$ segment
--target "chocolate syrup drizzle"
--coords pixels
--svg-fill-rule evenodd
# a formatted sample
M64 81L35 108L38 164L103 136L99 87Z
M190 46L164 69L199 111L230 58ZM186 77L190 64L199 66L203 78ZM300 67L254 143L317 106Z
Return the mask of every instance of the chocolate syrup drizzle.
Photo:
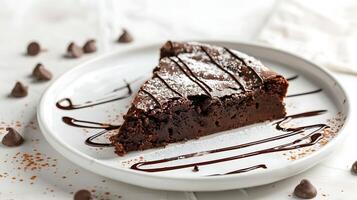
M201 50L207 55L212 63L213 63L220 69L226 73L233 79L235 80L235 81L240 87L245 93L246 91L246 89L244 85L237 79L235 75L231 73L218 63L214 60L214 59L206 50L203 46L201 46Z
M114 145L111 143L102 143L94 142L95 139L104 134L108 132L110 130L104 130L102 131L97 133L89 137L85 140L85 144L89 146L96 147L111 147Z
M85 140L85 144L95 147L111 147L114 146L110 143L102 143L94 142L95 139L106 133L111 130L114 130L120 128L120 125L114 125L106 123L95 122L83 120L81 120L66 116L62 118L62 121L68 125L71 126L79 128L98 129L105 129L89 137Z
M132 93L132 90L129 83L126 83L126 85L113 91L114 92L116 92L124 89L127 88L127 94L120 96L112 98L104 98L91 101L88 101L80 105L77 105L73 104L71 99L69 98L64 98L60 100L56 103L56 105L59 109L66 110L72 110L85 108L103 104L115 101L124 99L130 97Z
M234 174L243 173L258 169L260 168L267 169L267 166L265 164L262 164L253 166L245 168L244 168L229 172L221 174L213 174L208 176L218 176L227 175Z
M95 139L108 132L108 131L120 128L120 125L113 125L106 123L94 122L72 118L73 117L63 116L62 121L68 125L79 128L98 129L103 129L103 130L89 137L85 140L85 144L95 147L111 147L114 146L110 143L102 143L94 142ZM125 83L127 84L112 91L111 93L120 91L126 89L128 90L127 94L117 97L111 99L107 98L104 98L92 101L88 101L81 105L74 105L69 98L65 98L57 102L56 105L59 109L68 110L72 110L85 108L103 104L127 98L132 94L132 90L129 83ZM138 81L137 79L132 82ZM63 105L65 103L68 105Z
M297 75L294 75L294 76L287 78L286 79L286 80L291 81L296 79L300 76Z
M310 94L314 94L322 91L322 89L318 89L311 91L307 92L294 94L288 95L286 96L287 98L301 96Z
M165 86L178 95L178 96L183 97L183 95L174 89L160 76L159 75L157 72L155 74L154 72L154 77L157 77L161 82L165 84Z
M287 116L281 120L273 124L278 130L283 131L287 133L255 141L237 145L228 147L193 153L181 155L173 157L156 160L141 162L139 162L131 166L130 168L135 170L149 172L156 172L167 171L186 168L196 166L200 166L207 165L241 159L253 156L270 153L291 150L315 145L323 136L320 132L329 127L325 124L317 124L304 126L293 128L286 128L282 126L290 120L305 117L310 117L322 114L326 112L326 110L318 110L314 111L301 113L293 115ZM212 160L179 165L175 165L171 166L155 168L142 168L140 167L153 165L178 160L201 156L209 154L234 150L269 142L293 136L304 132L311 129L312 131L304 136L291 142L265 149L223 158ZM308 142L303 143L306 139Z
M312 91L300 93L288 95L286 96L287 98L301 96L311 94L317 93L322 91L322 89L317 89ZM298 75L294 75L294 76L287 78L285 78L287 79L285 80L292 81L298 78L299 77Z
M113 125L106 123L95 122L83 120L81 120L66 116L62 118L62 121L68 125L75 127L81 128L98 129L112 130L120 128L120 125Z
M169 59L173 62L174 62L176 66L178 66L181 71L192 81L198 85L207 95L211 97L211 95L209 91L202 85L196 80L189 75L183 68L179 63L172 58L170 57Z
M264 81L263 78L250 66L249 65L249 64L245 62L245 60L241 58L229 49L225 47L224 48L228 53L241 62L245 64L248 68L249 69L253 72L263 85Z
M160 107L161 107L161 104L158 99L149 92L142 88L141 87L139 91L142 91L143 92L152 98L156 104Z
M203 81L198 78L190 68L187 63L186 63L178 56L173 56L184 66L182 66L175 60L171 57L168 58L177 65L180 69L189 79L195 83L209 96L211 96L210 92L214 90ZM230 76L240 87L245 93L247 90L243 84L238 80L236 76L227 70L213 59L213 58L203 46L201 46L201 50L208 56L211 62L219 68ZM227 48L224 48L228 53L236 59L240 61L240 65L239 68L244 63L247 67L249 69L255 74L262 84L264 82L263 78L251 67L245 62L245 60L236 55L236 54ZM158 77L169 89L173 91L177 94L181 96L183 96L177 92L178 91L172 89L163 79ZM187 73L185 69L187 69L189 73ZM172 43L170 43L171 47L172 49Z
M203 81L198 78L190 68L187 63L182 60L179 56L175 56L186 68L190 73L193 78L194 78L208 89L209 92L210 90L210 92L214 90Z

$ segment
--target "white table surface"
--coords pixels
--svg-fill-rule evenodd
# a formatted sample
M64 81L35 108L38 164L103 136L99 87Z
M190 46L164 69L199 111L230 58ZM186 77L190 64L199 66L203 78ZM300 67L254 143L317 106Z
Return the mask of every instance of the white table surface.
M21 147L11 148L0 145L0 199L39 199L72 199L72 193L80 189L95 190L94 194L100 199L120 199L173 200L187 199L192 200L240 199L259 200L294 199L291 195L296 184L303 178L311 180L318 190L318 199L356 199L357 177L350 173L350 166L357 158L356 135L353 122L357 120L355 104L357 100L357 77L341 74L333 73L348 92L352 106L350 124L343 130L349 133L348 138L337 151L315 167L301 174L279 182L263 186L239 190L205 193L155 191L110 180L87 171L73 164L59 154L47 143L37 126L36 115L36 107L43 92L51 83L35 83L29 76L35 64L41 62L53 72L55 78L84 61L105 53L143 45L149 42L163 42L168 39L176 40L191 39L218 39L236 41L253 41L265 23L274 7L276 0L258 0L253 2L229 0L223 8L218 1L203 0L182 2L177 0L173 1L162 0L149 2L144 0L122 1L67 0L63 1L27 1L21 2L6 0L0 2L0 139L3 135L6 126L16 126L18 131L24 135L26 142ZM97 53L73 60L62 57L69 42L74 41L81 44L88 38L94 38L98 41L99 49ZM8 95L17 79L30 86L29 95L22 99L9 98ZM38 40L48 51L36 57L24 56L26 45L30 40ZM44 166L40 169L24 169L24 165L29 164L28 159L22 164L24 154L43 159L48 159L50 166ZM134 34L135 42L127 45L118 44L114 42L123 26L127 28ZM43 164L48 161L38 161Z

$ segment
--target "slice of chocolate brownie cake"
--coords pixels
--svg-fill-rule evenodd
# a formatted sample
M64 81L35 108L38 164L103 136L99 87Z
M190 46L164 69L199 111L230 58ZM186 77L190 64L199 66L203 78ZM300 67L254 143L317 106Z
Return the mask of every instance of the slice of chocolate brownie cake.
M110 138L118 155L123 155L130 151L141 150L163 146L170 143L192 139L222 131L236 128L255 123L281 118L286 115L283 100L287 92L288 82L284 77L270 70L254 58L235 50L193 42L173 42L169 41L161 48L160 61L158 65L153 71L153 77L143 84L136 95L128 112L124 117L124 122L118 133Z

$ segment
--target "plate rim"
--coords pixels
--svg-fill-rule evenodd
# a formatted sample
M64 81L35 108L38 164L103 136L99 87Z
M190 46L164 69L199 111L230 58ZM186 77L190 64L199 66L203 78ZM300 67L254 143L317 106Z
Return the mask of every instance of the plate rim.
M248 173L225 175L226 176L196 177L172 177L155 173L149 173L132 170L128 168L117 168L106 164L102 161L96 159L66 144L62 141L57 139L51 132L48 124L44 123L44 114L46 106L46 100L50 93L61 81L74 72L79 71L87 66L100 60L109 58L116 55L144 49L148 49L163 45L160 43L157 42L153 43L148 43L144 45L134 45L131 47L124 49L116 50L112 52L97 56L97 57L81 63L66 72L56 79L46 90L41 97L39 105L37 108L37 119L42 133L46 139L55 150L72 162L79 166L98 174L104 175L106 173L101 173L90 167L92 165L79 164L82 162L75 161L67 156L65 152L62 152L63 148L67 151L72 153L76 158L86 162L99 164L112 169L135 175L145 176L149 178L156 178L176 180L198 181L203 180L210 180L235 179L241 177L251 176L252 174ZM289 167L298 165L309 160L313 159L323 152L328 151L334 146L345 138L347 133L342 134L344 129L348 123L350 118L350 99L344 88L335 77L327 70L312 62L301 57L286 51L264 45L254 43L219 40L201 40L202 43L224 43L233 45L246 46L252 48L262 48L269 51L273 51L303 61L308 64L313 66L320 71L336 82L336 84L346 97L345 107L347 108L345 112L346 117L345 122L336 137L319 150L305 157L299 159L293 162L288 163L282 167L275 168L260 172L259 175L269 174L282 169L284 167L289 168ZM62 146L62 149L58 147L58 145ZM315 163L318 164L320 160Z

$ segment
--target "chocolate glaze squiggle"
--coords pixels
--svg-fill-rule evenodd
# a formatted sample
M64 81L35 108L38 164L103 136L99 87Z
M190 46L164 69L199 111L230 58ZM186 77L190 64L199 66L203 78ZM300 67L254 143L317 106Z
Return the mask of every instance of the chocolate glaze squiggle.
M296 79L300 76L297 75L294 75L294 76L287 78L286 79L286 80L291 81Z
M70 117L63 117L62 119L64 123L68 124L67 125L79 128L98 129L105 129L89 137L85 140L85 144L95 147L111 147L114 146L110 143L100 143L94 142L95 139L106 133L111 130L114 130L120 128L120 125L112 125L107 123L95 122L85 120L81 120ZM90 125L85 125L85 124L89 124Z
M195 83L209 96L211 96L210 92L197 81L194 79L189 75L187 73L182 67L179 63L172 58L171 57L169 58L174 64L175 62L175 65L179 67L179 68L191 81Z
M225 47L224 48L228 53L241 62L246 65L248 69L250 69L257 77L260 81L262 83L264 83L264 81L262 77L250 66L249 65L249 64L245 62L245 60L241 58L229 49Z
M295 131L300 130L317 126L322 126L325 124L317 124L305 126L294 128L286 128L282 126L293 119L305 117L310 117L319 115L323 114L327 112L327 110L317 110L313 111L307 112L291 115L287 116L280 120L272 124L276 127L277 130L286 131Z
M317 93L322 91L322 89L318 89L308 92L294 94L288 95L285 97L287 98L301 96L311 94Z
M161 82L165 84L165 86L175 93L176 94L181 97L183 97L183 95L176 90L171 87L158 73L154 73L154 77L157 77Z
M143 92L153 99L157 105L161 107L161 104L157 98L155 97L149 92L142 88L141 87L139 91L142 91Z
M213 174L208 176L219 176L226 175L235 174L248 172L254 170L261 168L263 169L267 169L267 166L265 164L262 164L253 166L245 168L244 168L229 172L222 174Z
M80 128L98 129L112 130L120 128L120 125L113 125L106 123L95 122L83 120L81 120L66 116L62 118L62 121L68 125ZM90 124L88 125L83 125L85 124Z
M186 68L190 73L193 78L194 78L208 89L210 92L214 90L203 81L198 78L190 68L187 63L182 60L179 56L176 56L176 57Z
M85 144L90 145L88 146L99 147L111 147L114 146L110 143L100 143L94 142L94 138L95 139L104 134L108 132L110 130L103 130L103 131L96 133L96 134L89 137L85 140Z
M300 93L288 95L286 96L287 98L292 97L302 96L305 95L317 93L322 91L322 89L317 89L312 91ZM289 80L287 81L292 81L298 78L299 76L297 75L295 75L293 76L285 79Z
M317 143L323 137L321 133L317 133L313 132L315 134L309 134L308 137L309 135L310 142L302 144L296 145L295 144L302 141L302 139L299 139L289 143L282 145L277 146L270 148L265 149L244 154L212 160L180 165L175 165L166 167L145 169L141 168L140 167L154 164L150 161L146 162L140 162L135 164L131 166L131 169L148 172L156 172L167 171L185 168L196 166L200 166L213 164L217 163L230 161L245 158L263 154L271 153L275 152L291 150L300 148L305 147L311 146ZM306 136L303 138L306 139Z
M278 130L288 131L288 133L264 139L256 141L228 147L193 153L157 160L143 162L139 162L131 166L131 169L148 172L155 172L166 171L185 168L189 167L207 165L239 159L240 159L257 155L275 152L295 149L314 145L322 138L322 134L317 132L329 127L325 124L318 124L286 129L281 125L287 120L294 119L304 117L309 117L319 115L326 112L326 110L317 110L288 116L279 121L274 124ZM296 135L310 129L314 129L312 132L292 142L258 151L254 151L249 153L213 160L193 163L187 164L170 166L166 167L145 169L140 167L163 163L176 160L189 158L201 156L208 154L216 153L226 151L234 150L263 143L269 142ZM310 139L310 142L301 144L297 144L307 139Z
M116 90L115 91L121 90L127 88L128 91L127 94L117 97L109 99L110 98L104 98L96 100L86 102L81 105L77 105L73 104L70 98L64 98L60 100L56 103L56 105L59 109L66 110L72 110L85 108L103 104L115 101L124 99L130 97L132 93L132 88L131 90L130 84L127 83L125 87L119 88ZM63 105L66 104L68 105Z
M209 57L210 61L220 69L226 73L233 79L235 80L235 81L240 87L245 93L246 91L246 89L244 85L237 79L235 75L231 73L218 63L213 59L213 58L207 51L203 46L201 46L201 50Z

